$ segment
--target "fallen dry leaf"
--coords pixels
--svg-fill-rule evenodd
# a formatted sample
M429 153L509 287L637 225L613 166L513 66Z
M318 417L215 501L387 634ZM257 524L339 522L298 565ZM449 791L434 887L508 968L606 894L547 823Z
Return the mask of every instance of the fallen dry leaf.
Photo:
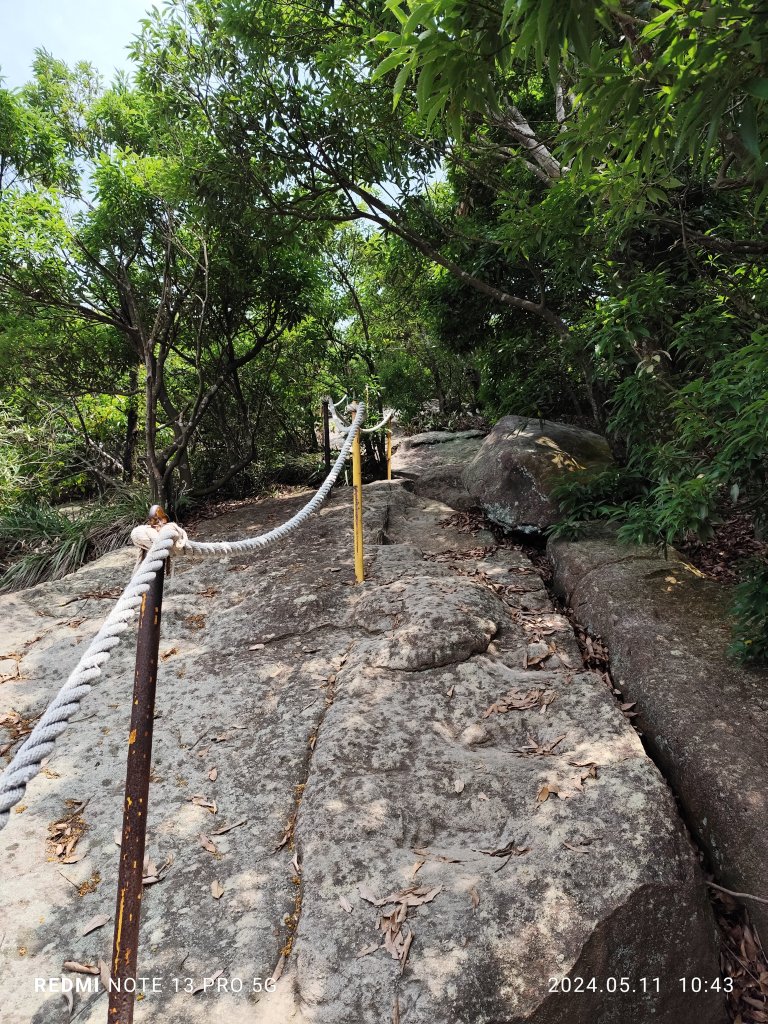
M208 809L214 816L217 812L217 806L216 802L201 794L196 794L191 797L191 802L195 805Z
M480 896L475 886L470 889L470 895L473 908L474 910L479 906L480 902Z
M101 988L105 991L109 992L111 987L111 975L109 967L107 963L100 958L98 961L98 969Z
M204 833L200 833L198 838L201 847L211 853L215 854L219 853L218 848L208 835Z
M391 904L399 903L408 906L416 906L431 902L442 890L442 884L435 887L426 886L420 887L416 887L392 893L385 897L380 899L375 898L368 900L378 907L382 907Z
M95 916L86 924L81 932L81 936L86 936L91 932L103 927L110 919L110 915L104 914L100 914Z
M383 948L381 944L377 943L373 943L364 947L356 954L356 958L361 958L371 954L377 951L378 949Z
M515 752L524 757L530 757L552 755L554 754L554 749L566 738L566 734L563 734L558 737L546 743L530 736L527 737L528 743L521 747L517 748Z
M581 853L586 853L588 848L583 844L578 844L564 841L562 845L566 848L574 852Z
M374 905L379 905L377 902L377 898L374 892L369 885L365 883L358 884L358 891L361 898L366 901Z
M477 852L490 856L502 858L514 855L521 855L527 852L531 848L515 846L514 842L510 842L506 846L494 849L481 849Z
M542 695L540 701L540 713L544 714L556 698L556 692L552 690L546 690Z
M400 973L402 974L404 967L408 957L411 945L413 941L413 932L410 928L404 942L399 959L400 959Z
M342 894L339 898L339 903L343 910L348 913L352 913L353 907L347 897Z
M211 767L208 773L208 777L210 781L215 782L218 776L218 771L216 767Z
M293 836L294 822L294 818L292 818L287 827L282 837L275 848L276 853L290 842Z
M543 641L534 641L528 645L524 657L523 668L529 668L541 665L553 652L549 645Z
M222 835L230 831L247 823L247 818L244 817L230 824L226 824L215 830L208 833L212 836Z
M168 871L174 860L174 855L172 852L158 868L147 854L144 859L142 884L146 886L162 881Z
M92 964L85 964L75 961L65 961L63 965L63 969L72 972L93 975L99 975L99 967Z
M462 793L465 787L464 781L460 779L454 780L454 790L456 794Z
M537 688L526 691L512 689L488 708L484 714L485 719L494 714L499 714L514 710L526 710L537 706L542 696L545 691Z
M214 880L211 884L211 893L214 899L219 900L225 891L223 886L218 880Z
M203 979L203 983L193 989L191 994L194 995L202 991L207 987L210 987L211 983L223 974L224 970L223 968L217 971L213 974Z
M281 977L283 973L286 961L285 955L281 955L272 976L271 980L276 983Z

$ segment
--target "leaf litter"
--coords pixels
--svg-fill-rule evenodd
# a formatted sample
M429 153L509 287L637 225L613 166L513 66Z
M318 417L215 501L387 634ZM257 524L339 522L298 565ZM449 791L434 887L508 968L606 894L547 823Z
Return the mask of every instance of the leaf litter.
M377 898L371 887L362 882L357 889L361 898L378 908L392 907L389 911L380 913L376 925L377 929L382 935L380 942L368 944L356 954L357 958L363 957L384 948L393 959L399 962L401 974L406 963L414 937L413 929L407 919L409 909L432 902L442 890L442 885L414 887L389 894L382 898Z
M163 880L167 874L174 861L175 857L172 852L166 858L158 867L149 855L145 855L143 866L143 873L142 882L144 886L155 884Z
M744 906L727 894L718 891L711 895L716 918L722 936L720 959L722 977L733 979L733 990L727 994L728 1015L734 1024L764 1024L768 1019L768 957L752 924L748 912Z
M501 714L516 710L527 710L537 708L543 713L555 699L556 695L554 691L538 687L526 691L515 689L510 690L491 705L485 712L483 717L487 718L494 714Z
M81 932L81 936L85 936L107 924L110 919L110 915L106 914L100 914L93 917L83 928Z
M516 749L515 753L522 757L539 757L549 755L555 756L555 748L565 739L567 734L563 734L554 739L546 743L533 737L529 734L527 737L528 743Z
M218 809L216 801L208 798L201 794L194 794L191 799L192 804L202 807L211 811L211 813L215 815L217 813Z
M79 862L86 855L82 852L75 852L75 848L88 829L82 813L89 801L66 800L65 804L69 812L66 816L48 826L47 846L50 860L55 860L64 864L71 864Z

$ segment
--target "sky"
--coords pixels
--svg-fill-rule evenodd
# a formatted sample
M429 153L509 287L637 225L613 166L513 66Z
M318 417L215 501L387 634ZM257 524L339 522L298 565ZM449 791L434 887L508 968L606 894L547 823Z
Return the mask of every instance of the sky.
M138 31L138 24L147 9L153 5L153 0L22 0L0 0L0 74L5 88L16 88L29 79L35 48L43 48L70 64L82 59L94 64L108 82L112 79L115 69L126 69L129 65L125 48Z

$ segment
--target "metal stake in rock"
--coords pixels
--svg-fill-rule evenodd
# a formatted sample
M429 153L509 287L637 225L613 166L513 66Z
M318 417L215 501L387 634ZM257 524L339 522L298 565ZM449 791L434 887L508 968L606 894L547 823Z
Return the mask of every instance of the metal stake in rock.
M108 1024L129 1024L133 1021L140 917L151 761L161 615L165 566L161 566L142 599L138 632L134 686L128 748L121 849L108 1012ZM160 515L167 521L159 505L150 510L150 522L158 520Z

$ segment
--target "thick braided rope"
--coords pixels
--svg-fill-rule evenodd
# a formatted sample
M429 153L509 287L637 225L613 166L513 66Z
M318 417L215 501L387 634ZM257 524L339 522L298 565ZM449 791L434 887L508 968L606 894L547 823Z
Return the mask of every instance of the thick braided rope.
M27 785L40 771L41 763L52 751L57 737L61 734L91 688L91 681L98 678L112 651L120 642L120 634L126 630L151 582L174 548L204 554L225 554L255 550L280 540L301 525L323 502L331 491L364 420L366 406L361 402L336 462L320 488L309 502L287 522L263 535L239 541L204 543L189 540L184 530L172 522L155 531L150 527L139 527L134 532L136 545L148 548L147 555L137 567L117 603L69 677L0 777L0 831L7 824L11 808L22 799Z
M178 541L183 539L183 532L174 524L167 524L160 529L145 558L136 569L121 596L73 671L0 777L0 830L7 824L11 808L22 799L27 785L40 771L41 763L53 750L56 739L66 728L70 719L79 709L80 703L90 690L92 682L98 678L112 651L120 643L120 634L126 630L150 584Z
M345 423L338 414L336 407L329 394L327 397L329 413L334 424L342 436L346 435L351 428L349 424ZM339 404L346 398L346 394L340 401Z
M364 433L370 433L378 431L389 424L394 414L394 410L390 410L380 422L373 426L365 428L360 432Z
M184 551L202 554L224 554L241 553L263 548L282 539L305 522L324 502L336 481L348 456L355 437L361 429L365 416L365 405L361 401L357 406L355 417L352 424L348 428L344 442L334 465L323 483L310 501L287 522L262 535L237 541L205 542L198 542L186 539L184 545Z

